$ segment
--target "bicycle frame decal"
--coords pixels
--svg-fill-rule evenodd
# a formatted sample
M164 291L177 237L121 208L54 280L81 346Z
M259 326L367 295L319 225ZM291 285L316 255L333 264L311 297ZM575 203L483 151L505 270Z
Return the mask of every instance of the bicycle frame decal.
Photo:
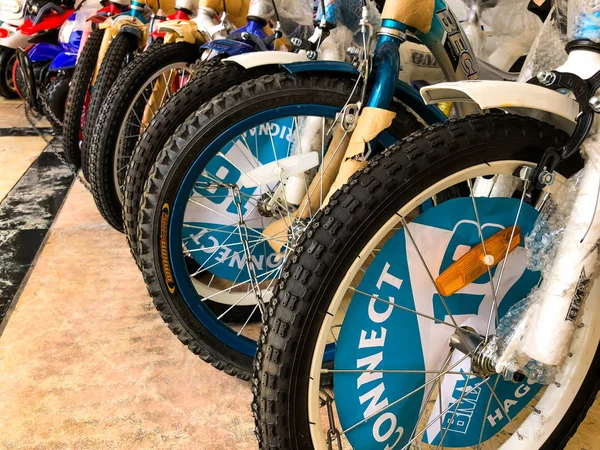
M443 70L447 80L465 80L478 78L476 63L476 59L466 36L460 26L454 15L443 0L437 0L435 4L435 10L430 31L426 34L420 33L416 34L419 38L430 50Z
M476 64L476 59L468 41L452 12L447 6L444 0L436 0L430 30L426 33L417 33L417 37L427 46L435 58L445 76L447 81L456 81L472 79L478 79ZM393 86L396 82L401 62L399 56L398 46L401 45L401 40L391 34L382 34L378 36L375 58L378 71L374 90L369 99L368 106L378 108L387 109L393 92ZM382 28L396 30L403 33L407 30L407 26L390 18L382 17ZM473 109L467 105L457 105L458 111L462 116Z
M334 377L334 390L340 422L344 430L361 423L345 433L354 448L384 449L401 448L413 438L420 411L424 408L419 431L427 424L432 424L420 438L423 442L438 445L443 438L444 447L463 447L474 446L492 437L508 424L505 412L514 418L530 401L543 386L506 381L496 374L487 381L495 390L499 400L493 397L488 386L470 373L471 361L458 351L451 352L447 343L454 331L444 303L432 286L419 256L405 231L401 230L389 239L377 254L362 280L348 308L339 334L335 357L335 370L373 370L373 372L335 372ZM477 224L470 197L448 200L422 214L407 226L434 278L480 241ZM488 273L444 300L459 327L467 327L485 336L492 300ZM539 273L526 270L527 256L522 242L507 258L501 289L497 293L499 317L504 316L510 307L525 297L539 281ZM506 227L512 226L519 203L518 199L494 198L476 198L485 239ZM524 236L531 231L538 215L534 207L524 204L518 223ZM452 373L445 376L439 388L436 381L444 367ZM501 268L499 264L492 271L496 287ZM436 319L414 315L413 309ZM360 293L376 294L383 302ZM423 385L427 386L413 395L409 394ZM433 408L427 406L432 399L436 399Z

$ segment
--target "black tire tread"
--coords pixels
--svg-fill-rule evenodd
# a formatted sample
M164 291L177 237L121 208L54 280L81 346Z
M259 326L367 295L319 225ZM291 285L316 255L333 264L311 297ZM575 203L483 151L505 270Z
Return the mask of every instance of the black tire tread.
M125 186L123 210L123 219L126 236L133 256L140 268L142 266L139 258L138 215L146 181L152 165L169 138L173 135L179 126L206 101L235 85L255 77L281 70L276 67L270 66L247 70L237 64L221 64L221 58L214 58L199 65L193 79L165 103L154 117L146 129L134 151L128 170Z
M308 87L318 96L329 98L332 91L343 92L351 92L355 81L342 77L293 76L287 73L280 73L262 76L233 87L227 91L211 99L181 125L159 154L146 182L138 216L139 249L143 275L150 295L161 316L175 335L196 354L216 368L244 380L250 380L252 371L252 361L244 362L239 360L240 354L236 357L227 356L210 347L202 340L215 338L209 335L194 339L182 316L182 312L177 310L163 290L160 277L161 270L155 260L153 231L156 227L154 212L160 210L159 199L163 187L169 176L169 170L185 148L189 140L203 127L212 120L218 120L224 114L250 99L257 101L271 100L273 92L279 92L282 96L287 90L301 87ZM394 125L412 131L421 127L415 117L405 111L398 115Z
M64 118L66 100L68 93L71 76L71 72L67 72L65 73L61 73L51 80L42 94L45 97L46 103L40 101L41 107L45 116L51 125L55 134L58 135L62 134L63 130L62 123L57 122L57 119L62 122Z
M96 128L98 115L109 91L123 69L123 65L127 56L137 48L137 38L133 35L129 33L119 33L112 41L109 46L101 65L93 91L86 120L86 126L83 133L82 154L82 168L85 179L89 179L89 173L94 172L95 168L89 168L89 154L90 144Z
M197 45L184 42L168 44L156 43L139 56L120 73L108 92L101 106L87 152L89 169L88 178L93 196L98 210L108 223L119 231L124 232L122 206L117 193L118 186L114 185L114 167L113 163L115 155L119 130L139 88L148 82L149 78L166 66L178 62L192 63L200 56Z
M377 229L384 223L382 215L377 219L376 211L385 209L392 199L404 194L408 198L421 193L423 183L432 183L455 172L449 169L460 147L481 145L478 151L485 151L485 143L500 139L514 139L533 144L541 142L557 148L565 141L566 135L550 126L529 118L500 114L486 114L435 125L415 133L374 158L366 169L351 177L349 183L335 193L329 205L317 213L312 227L300 239L301 244L286 263L281 280L275 288L258 344L252 386L254 397L252 405L259 448L266 450L313 449L309 436L296 428L298 420L307 420L294 414L294 405L289 403L303 394L286 389L298 381L290 369L301 367L303 362L295 358L307 338L312 319L324 313L318 311L320 300L335 289L340 277L340 268L332 280L333 269L346 259L351 262L360 250L352 242L365 242L371 234L366 230ZM583 399L573 402L575 420L563 420L562 426L570 427L563 434L567 440L549 438L548 450L561 449L573 434L593 401L598 390L598 371L590 370L592 378ZM306 251L314 242L324 249L318 257ZM447 171L434 180L428 178L435 168ZM322 227L328 221L336 221L340 227ZM302 271L302 283L290 275ZM386 220L395 211L391 204ZM597 353L596 369L600 360Z
M11 53L14 54L15 50L7 47L0 47L0 75L2 79L0 79L0 96L1 96L7 99L13 99L18 96L17 92L9 88L4 81L4 75L8 69L8 64L11 57ZM12 68L10 68L11 72L12 74Z
M97 61L100 47L104 34L104 30L94 30L90 35L78 60L71 81L65 109L63 124L63 142L65 159L78 169L81 164L81 154L79 142L79 135L84 104L86 97Z

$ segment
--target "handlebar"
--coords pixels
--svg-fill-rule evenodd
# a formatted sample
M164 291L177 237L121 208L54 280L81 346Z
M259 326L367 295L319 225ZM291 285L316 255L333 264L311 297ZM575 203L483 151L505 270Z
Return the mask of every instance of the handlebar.
M66 11L65 9L53 3L47 3L41 7L32 22L34 25L38 25L42 21L45 16L53 11L60 15L64 14Z

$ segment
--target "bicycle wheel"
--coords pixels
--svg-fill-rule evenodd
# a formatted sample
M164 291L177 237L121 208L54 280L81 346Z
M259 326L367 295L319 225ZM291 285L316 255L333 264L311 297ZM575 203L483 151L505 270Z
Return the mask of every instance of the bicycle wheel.
M200 56L198 45L182 42L170 44L157 44L153 45L126 67L111 87L101 108L89 148L89 166L94 169L89 174L90 187L98 209L109 224L119 231L123 231L122 205L123 199L123 188L127 168L136 144L144 130L164 102L188 82L191 76L192 70L191 66Z
M13 79L13 68L16 61L16 54L15 50L7 47L0 47L0 96L9 99L17 98L17 94Z
M540 190L526 197L518 173L524 167L533 167L548 147L560 148L567 135L532 119L507 115L491 114L458 120L417 133L384 153L333 196L334 202L317 215L314 226L302 238L283 274L281 288L275 291L259 343L254 382L256 423L261 449L296 449L355 448L366 449L403 448L562 449L583 418L598 391L598 331L588 327L579 328L564 371L558 374L556 385L543 386L530 380L508 381L494 373L482 374L471 366L471 351L462 352L448 345L452 336L486 336L513 305L528 295L541 276L527 268L528 258L522 242L498 265L458 291L440 294L438 276L473 247L516 224L522 237L531 232L540 207L549 199ZM585 305L581 323L596 323L600 312L597 300L592 297ZM466 186L468 194L440 201L436 195L452 186ZM330 342L335 342L334 369L322 368L322 359ZM580 159L559 167L558 172L570 176L582 163ZM559 176L548 192L551 196L566 180ZM333 377L333 388L322 387L323 376Z
M123 32L117 35L110 44L101 65L92 93L89 107L87 111L86 123L88 124L83 131L82 154L82 171L87 180L91 171L95 169L90 169L88 161L89 157L89 147L94 134L98 116L100 110L110 89L123 69L133 58L138 46L137 37L132 34Z
M81 164L81 151L80 147L83 139L83 131L85 128L88 108L91 98L91 82L98 57L100 48L104 34L104 30L94 30L90 35L79 57L74 71L66 101L63 125L63 142L65 159L78 169Z
M221 58L215 58L201 64L194 78L164 104L145 130L132 155L127 173L124 190L123 217L125 231L132 255L141 269L138 246L138 214L144 191L144 185L149 175L150 170L161 150L180 125L204 103L220 93L242 82L268 74L282 71L278 66L261 66L250 69L245 69L237 64L221 64Z
M249 379L260 323L258 298L267 303L272 289L295 237L308 224L317 207L303 200L305 196L319 202L319 189L304 193L292 190L290 178L257 182L257 173L289 166L290 157L295 155L303 161L306 154L314 162L298 173L303 187L323 179L316 173L324 152L332 139L327 131L350 97L356 101L355 82L350 75L333 75L314 77L283 73L264 76L232 88L211 100L181 126L159 156L148 179L140 214L140 251L144 277L156 307L173 332L193 351L218 368L244 379ZM399 104L395 104L398 114L385 138L391 143L421 125ZM241 306L249 310L243 323L231 323L228 314ZM293 227L265 235L265 230L283 221ZM215 305L220 305L224 312L215 315ZM346 133L339 141L349 140Z
M51 125L55 134L58 135L62 134L62 124L64 117L66 101L69 89L69 85L72 73L69 71L58 73L48 84L42 94L45 98L45 103L41 101L41 107L45 116Z

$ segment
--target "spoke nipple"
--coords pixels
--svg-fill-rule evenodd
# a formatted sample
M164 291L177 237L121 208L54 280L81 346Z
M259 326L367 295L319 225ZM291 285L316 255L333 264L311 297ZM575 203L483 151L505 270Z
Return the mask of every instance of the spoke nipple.
M537 415L540 415L541 414L541 410L538 409L534 407L533 409L533 413Z
M489 254L488 254L483 257L483 261L487 266L491 266L494 264L495 260L494 256Z
M574 354L570 352L568 355L570 357L574 356L572 355Z
M518 438L521 442L523 440L523 436L519 434L518 433Z
M584 323L580 323L577 328L581 329L582 328L584 327Z
M561 386L561 384L557 382L554 383L557 388L560 388Z

